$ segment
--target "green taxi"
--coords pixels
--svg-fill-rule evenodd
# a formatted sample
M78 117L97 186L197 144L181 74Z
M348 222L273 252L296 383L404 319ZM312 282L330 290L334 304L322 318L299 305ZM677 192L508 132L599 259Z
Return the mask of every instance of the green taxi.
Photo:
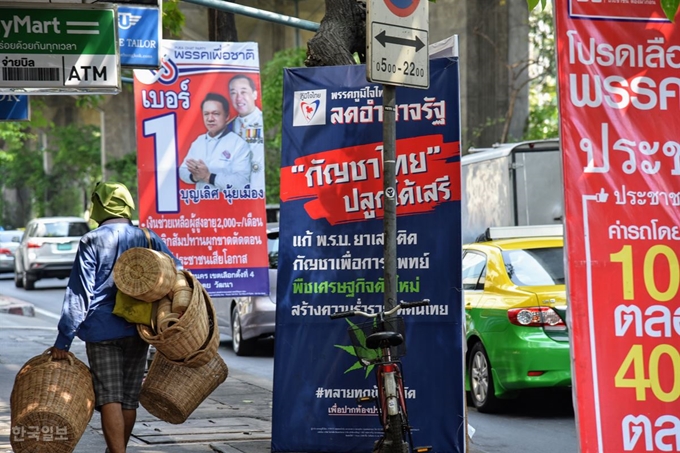
M568 332L566 322L566 294L562 227L552 226L489 228L485 236L476 242L463 246L462 275L466 320L467 355L466 388L470 400L479 412L495 412L502 406L500 400L516 397L519 390L538 388L571 386L571 376Z

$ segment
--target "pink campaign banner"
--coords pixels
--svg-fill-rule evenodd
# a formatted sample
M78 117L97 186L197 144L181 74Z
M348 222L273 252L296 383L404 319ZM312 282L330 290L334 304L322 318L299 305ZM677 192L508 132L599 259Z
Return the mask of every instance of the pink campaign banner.
M680 139L677 126L680 97L680 35L678 26L664 19L659 1L596 1L556 0L559 94L564 169L569 300L575 397L581 453L656 452L680 452L680 209Z
M183 42L166 40L161 42L162 67L157 71L136 70L134 83L137 130L140 226L149 227L159 234L173 252L215 298L251 294L267 295L269 290L266 228L263 125L261 106L258 49L256 43Z

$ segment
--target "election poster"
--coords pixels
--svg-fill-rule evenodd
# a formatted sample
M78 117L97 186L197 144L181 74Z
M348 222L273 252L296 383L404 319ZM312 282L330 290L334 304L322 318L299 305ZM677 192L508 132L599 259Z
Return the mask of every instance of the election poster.
M677 131L677 115L680 96L680 28L666 19L659 1L598 1L556 0L555 9L558 55L559 98L564 168L569 301L575 393L580 449L584 453L680 451L680 309L679 300L680 276L680 142Z
M258 48L256 43L161 41L162 64L160 70L135 70L134 84L137 130L140 226L151 228L160 235L185 268L191 270L213 298L241 295L267 295L269 290L265 203L264 157Z
M360 318L330 320L330 314L355 308L377 314L384 301L383 202L383 128L382 85L367 83L363 65L289 69L284 72L283 130L281 185L280 239L275 347L272 452L337 452L370 451L382 432L375 403L359 403L357 398L377 396L374 367L364 368L357 357L347 328L371 320ZM397 271L398 301L430 300L430 305L402 310L406 354L401 358L409 419L415 445L431 445L436 452L464 452L465 441L463 321L460 289L461 285L459 71L457 58L431 60L431 83L428 90L396 87Z

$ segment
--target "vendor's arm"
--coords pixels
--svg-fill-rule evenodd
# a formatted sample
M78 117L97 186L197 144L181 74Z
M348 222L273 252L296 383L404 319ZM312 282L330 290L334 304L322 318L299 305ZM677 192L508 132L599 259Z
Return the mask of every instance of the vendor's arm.
M64 351L69 351L72 342L87 314L92 299L96 268L96 251L92 246L81 239L69 280L65 293L61 316L58 326L58 335L53 348L54 355L54 348Z

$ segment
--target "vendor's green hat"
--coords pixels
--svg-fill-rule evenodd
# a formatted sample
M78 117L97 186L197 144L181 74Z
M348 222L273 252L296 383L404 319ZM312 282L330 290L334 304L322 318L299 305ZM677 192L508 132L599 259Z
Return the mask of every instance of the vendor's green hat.
M135 207L132 196L126 186L120 183L110 182L98 182L91 196L92 206L90 218L98 223L102 223L105 220L111 218L126 218L130 219L132 215L132 211Z

